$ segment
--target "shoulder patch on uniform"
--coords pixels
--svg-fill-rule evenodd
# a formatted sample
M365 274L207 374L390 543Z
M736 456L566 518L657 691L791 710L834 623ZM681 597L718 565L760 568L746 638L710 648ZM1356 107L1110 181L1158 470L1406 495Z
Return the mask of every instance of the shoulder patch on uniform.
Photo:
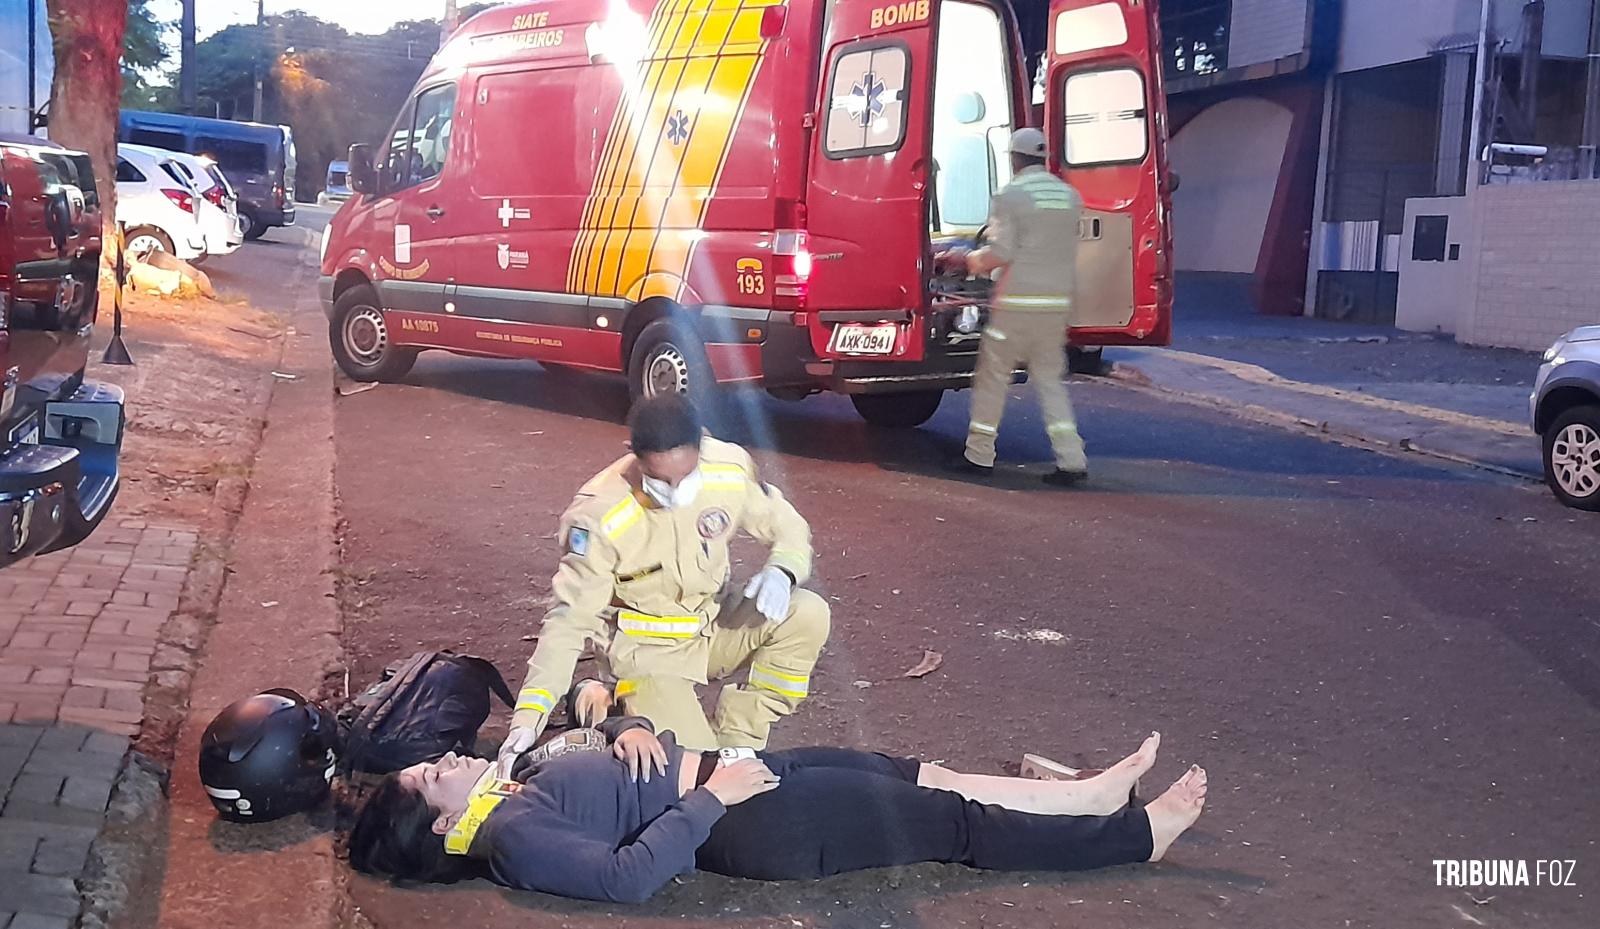
M590 535L587 529L579 527L574 527L569 530L566 542L567 551L580 557L586 557L589 545Z

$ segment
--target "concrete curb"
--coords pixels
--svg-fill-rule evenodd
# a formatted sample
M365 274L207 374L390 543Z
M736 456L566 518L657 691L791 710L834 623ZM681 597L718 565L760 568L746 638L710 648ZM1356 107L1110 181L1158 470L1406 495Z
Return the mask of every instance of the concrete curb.
M1108 378L1119 385L1227 413L1252 422L1318 435L1345 444L1399 456L1419 455L1475 468L1524 481L1543 483L1542 465L1536 462L1535 436L1502 422L1285 379L1252 365L1176 352L1169 354L1175 363L1201 367L1246 384L1246 389L1232 390L1228 385L1185 383L1153 374L1138 364L1118 360L1112 366Z
M333 396L332 373L315 304L313 255L303 257L287 287L297 298L279 369L296 377L274 381L265 431L229 556L229 571L201 663L194 676L190 709L180 729L167 820L170 839L160 900L161 927L333 927L342 923L343 880L326 823L315 817L296 816L271 823L239 826L219 822L199 782L194 760L201 733L215 713L230 702L271 687L290 687L314 698L342 663L339 614L334 594L337 559L332 464Z

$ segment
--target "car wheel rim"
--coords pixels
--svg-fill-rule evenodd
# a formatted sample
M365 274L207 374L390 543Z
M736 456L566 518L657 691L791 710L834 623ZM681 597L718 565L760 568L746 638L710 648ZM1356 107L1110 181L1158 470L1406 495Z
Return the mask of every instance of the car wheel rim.
M374 366L381 362L389 344L386 326L381 312L371 307L361 307L347 317L343 330L343 341L346 352L356 363L367 367Z
M143 234L136 236L127 243L126 250L131 255L138 256L165 250L161 241L153 235Z
M1576 498L1588 498L1600 491L1600 436L1593 428L1581 423L1575 423L1563 428L1552 444L1551 469L1558 485L1567 494Z
M681 349L671 343L663 343L653 351L646 364L644 373L643 392L647 397L665 393L686 394L689 389L689 368L687 360Z

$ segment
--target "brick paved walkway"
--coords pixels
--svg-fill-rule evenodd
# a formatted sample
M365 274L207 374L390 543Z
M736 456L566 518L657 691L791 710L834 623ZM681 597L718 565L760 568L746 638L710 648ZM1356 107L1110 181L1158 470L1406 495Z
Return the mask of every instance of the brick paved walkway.
M152 526L140 520L121 520L102 526L87 542L67 551L38 558L0 571L0 929L67 929L75 923L81 906L77 887L131 737L137 736L143 715L143 693L162 626L177 606L198 536L191 528Z

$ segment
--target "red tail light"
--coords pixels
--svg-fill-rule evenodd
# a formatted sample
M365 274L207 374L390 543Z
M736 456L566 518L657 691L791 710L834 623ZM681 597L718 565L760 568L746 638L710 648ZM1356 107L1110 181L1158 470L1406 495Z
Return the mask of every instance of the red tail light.
M175 205L184 211L191 214L195 213L195 199L190 192L168 189L163 189L162 193Z
M280 184L273 187L273 195L277 206L282 207L285 205L286 195L285 187Z
M813 259L808 246L808 234L802 230L779 230L775 233L773 252L775 261L774 278L774 293L776 297L791 299L795 307L803 306L807 294L809 281L813 268Z
M209 201L220 208L224 208L225 195L222 186L214 186L207 190L203 196Z

